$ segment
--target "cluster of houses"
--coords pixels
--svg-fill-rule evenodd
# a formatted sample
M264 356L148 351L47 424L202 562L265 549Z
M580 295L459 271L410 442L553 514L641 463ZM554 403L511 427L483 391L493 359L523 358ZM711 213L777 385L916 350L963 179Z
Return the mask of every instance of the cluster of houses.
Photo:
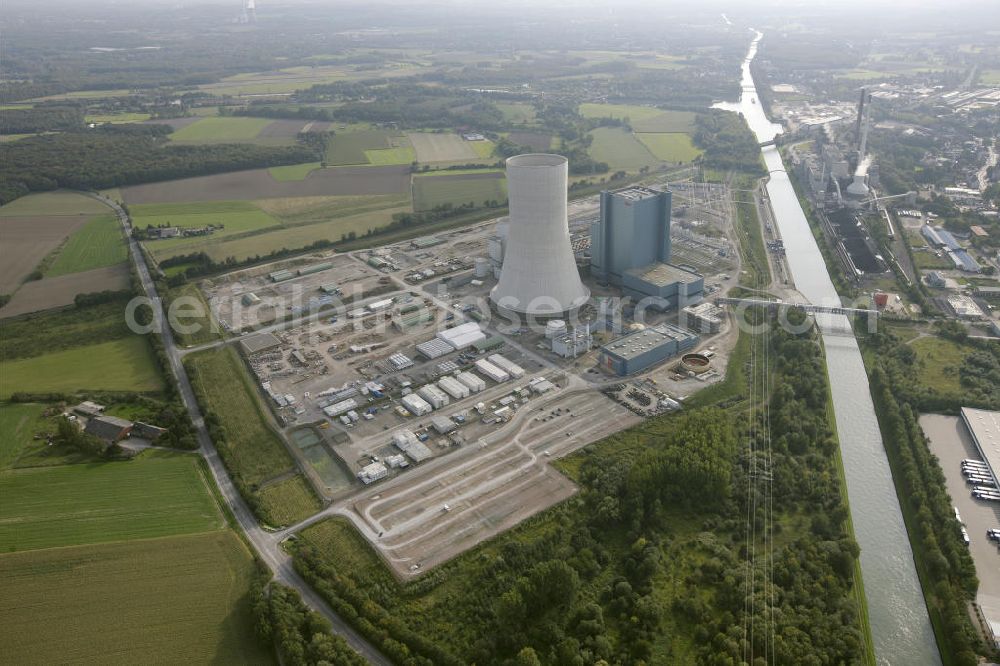
M85 401L72 408L73 415L85 417L86 421L83 427L84 432L100 439L110 444L132 437L136 437L153 442L166 432L166 429L153 425L137 421L135 422L109 415L104 414L105 406L89 401Z

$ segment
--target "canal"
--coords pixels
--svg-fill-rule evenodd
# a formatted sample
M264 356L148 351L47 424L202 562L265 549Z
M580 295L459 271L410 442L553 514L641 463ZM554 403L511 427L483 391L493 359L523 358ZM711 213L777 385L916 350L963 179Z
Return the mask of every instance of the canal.
M932 665L941 663L917 575L870 394L868 380L858 345L846 317L829 315L820 320L855 536L861 548L860 560L876 657L879 664L911 664ZM766 188L785 247L789 268L797 290L813 304L837 306L842 304L827 271L826 266L778 151L774 144L761 147L770 178ZM761 144L771 142L783 127L770 121L760 104L750 67L763 34L757 31L742 66L741 95L738 103L718 103L714 107L741 113Z

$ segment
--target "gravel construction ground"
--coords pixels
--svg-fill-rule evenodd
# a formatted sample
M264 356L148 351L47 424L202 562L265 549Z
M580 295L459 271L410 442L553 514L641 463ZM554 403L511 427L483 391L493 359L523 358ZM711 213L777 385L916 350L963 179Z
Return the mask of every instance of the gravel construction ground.
M10 302L0 310L0 319L58 307L71 305L78 294L98 292L107 290L118 291L129 287L129 271L126 262L113 266L100 268L43 279L26 283L16 291Z
M640 419L596 392L589 390L572 394L557 393L540 407L524 408L508 426L449 455L424 465L403 477L405 481L392 486L373 488L366 498L354 503L352 517L399 577L415 576L573 495L575 484L547 464L552 459L561 457L636 422ZM558 415L551 414L557 407L563 411Z
M409 190L410 170L408 165L379 167L340 167L315 170L302 180L279 182L270 175L267 169L250 170L125 187L121 190L127 204L174 202L246 200L292 197L405 193Z
M461 137L455 134L445 133L430 133L414 132L406 134L416 151L418 161L422 163L445 162L463 160L475 161L480 158L473 147Z
M36 268L43 258L58 247L66 237L86 223L91 215L32 215L30 216L0 217L0 241L3 247L3 259L0 263L0 293L8 294L13 293L28 275ZM6 315L6 307L0 313Z

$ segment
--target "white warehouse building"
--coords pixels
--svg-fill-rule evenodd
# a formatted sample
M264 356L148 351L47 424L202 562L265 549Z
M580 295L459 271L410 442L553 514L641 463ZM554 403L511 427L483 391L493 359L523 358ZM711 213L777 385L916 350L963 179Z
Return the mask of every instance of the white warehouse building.
M431 405L435 409L439 409L450 404L450 397L435 384L427 384L417 390L417 394Z
M525 375L524 369L519 366L500 354L494 354L487 357L487 360L491 363L507 373L513 378L519 378Z
M486 359L480 359L475 362L475 368L495 382L502 383L510 380L510 375L505 371L501 369Z
M421 416L431 412L433 407L430 404L417 394L412 393L401 397L401 403L412 415Z
M438 386L456 400L467 398L470 394L470 388L461 382L454 378L445 376L438 381Z
M486 388L486 384L483 379L471 372L465 371L459 373L456 377L457 380L464 385L473 393L478 393Z
M486 338L479 324L475 322L469 322L438 332L436 337L440 340L447 343L457 350L465 349Z

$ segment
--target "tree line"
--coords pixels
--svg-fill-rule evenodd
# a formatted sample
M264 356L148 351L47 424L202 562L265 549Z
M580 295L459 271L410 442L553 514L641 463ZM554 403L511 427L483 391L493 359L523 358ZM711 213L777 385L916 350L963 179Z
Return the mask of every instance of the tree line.
M172 130L166 125L105 126L91 130L30 137L0 145L0 205L29 193L63 188L80 189L99 189L233 171L309 162L319 158L314 149L304 146L276 147L245 144L170 145L166 137Z
M51 131L80 130L83 125L83 112L79 107L71 106L49 107L39 106L34 108L12 109L0 109L0 134L22 134Z

